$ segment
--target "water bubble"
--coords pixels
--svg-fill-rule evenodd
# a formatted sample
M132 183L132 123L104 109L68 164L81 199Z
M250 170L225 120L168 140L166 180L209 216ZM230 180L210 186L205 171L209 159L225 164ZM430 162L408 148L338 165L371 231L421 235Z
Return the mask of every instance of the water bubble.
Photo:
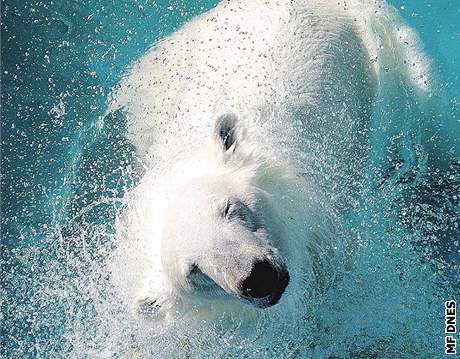
M52 107L49 111L49 114L56 120L57 120L63 117L66 113L65 105L61 98L58 103ZM59 124L63 122L58 121Z

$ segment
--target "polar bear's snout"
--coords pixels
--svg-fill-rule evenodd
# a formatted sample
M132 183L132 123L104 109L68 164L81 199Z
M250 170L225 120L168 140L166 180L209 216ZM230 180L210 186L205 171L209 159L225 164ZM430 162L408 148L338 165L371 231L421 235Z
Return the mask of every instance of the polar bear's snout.
M289 272L285 266L280 267L272 265L267 259L254 264L248 277L243 280L241 287L241 297L259 307L263 308L271 306L277 303L281 297L289 282Z

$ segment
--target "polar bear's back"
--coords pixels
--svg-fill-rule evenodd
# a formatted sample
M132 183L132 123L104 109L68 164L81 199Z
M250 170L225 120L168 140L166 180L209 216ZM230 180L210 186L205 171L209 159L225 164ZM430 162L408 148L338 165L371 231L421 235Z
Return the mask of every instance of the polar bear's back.
M330 1L286 1L270 2L253 0L224 2L212 10L194 19L171 36L163 40L135 64L121 85L114 106L124 106L129 115L129 130L131 138L142 154L155 153L157 157L177 156L182 152L190 152L204 143L217 116L229 111L237 113L247 127L248 135L267 154L292 153L292 149L305 139L305 129L317 138L328 138L331 144L348 137L348 142L339 147L355 146L360 140L350 139L349 135L358 133L370 116L370 106L381 67L378 41L392 41L396 35L386 36L392 29L383 29L386 19L395 17L387 7L379 7L370 1L350 1L346 3ZM385 35L378 39L374 32L377 27L376 33Z

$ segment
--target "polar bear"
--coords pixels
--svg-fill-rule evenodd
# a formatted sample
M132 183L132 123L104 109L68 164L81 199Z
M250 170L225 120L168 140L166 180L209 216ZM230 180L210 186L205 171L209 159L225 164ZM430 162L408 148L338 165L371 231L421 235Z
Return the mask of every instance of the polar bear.
M240 305L258 309L293 303L310 293L305 287L317 288L334 281L329 269L341 263L340 254L348 238L331 219L331 213L347 214L363 180L362 170L368 149L368 127L375 109L375 98L391 83L403 83L422 94L429 92L428 63L422 55L415 34L401 22L392 8L376 1L288 0L237 0L222 2L212 10L196 18L157 44L132 66L115 93L111 109L123 108L127 116L129 136L145 169L142 181L131 193L125 220L128 236L142 243L143 262L140 283L133 292L139 293L135 303L138 312L156 316L173 311L187 303L226 303L220 310Z
M135 308L139 313L153 317L167 315L181 307L199 303L220 300L227 309L232 306L232 300L257 308L268 308L278 303L290 281L290 266L296 276L311 272L310 263L303 253L309 246L299 238L311 232L310 245L316 243L312 229L297 227L294 216L308 213L303 202L292 205L293 194L299 195L298 185L306 183L297 177L293 169L273 162L257 153L257 147L248 140L244 125L235 113L227 113L217 118L206 145L191 156L183 156L153 181L154 176L145 175L144 180L134 192L143 196L134 200L138 212L148 215L149 225L135 223L134 228L144 228L148 233L143 234L146 251L150 256L150 265L146 272L147 283L142 287L136 299ZM155 192L150 198L144 196L150 191ZM140 220L136 212L134 221Z

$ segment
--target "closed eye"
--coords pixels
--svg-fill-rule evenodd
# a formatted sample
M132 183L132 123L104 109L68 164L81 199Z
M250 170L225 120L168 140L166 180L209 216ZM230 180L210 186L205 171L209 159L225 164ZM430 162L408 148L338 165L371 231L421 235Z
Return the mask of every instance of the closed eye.
M241 202L238 201L230 205L230 209L229 207L227 218L233 218L243 220L245 220L249 218L251 214L251 212L249 208Z
M230 213L231 201L227 200L224 207L223 214L224 217L228 217L229 211Z
M249 207L244 204L243 202L239 201L234 201L228 200L225 205L223 212L223 216L229 220L236 220L244 223L246 227L251 230L256 230L258 226L257 227L256 220L254 214Z
M227 200L224 207L223 212L223 216L229 219L235 218L244 219L247 217L247 212L250 212L249 208L243 203L241 201L237 201Z

